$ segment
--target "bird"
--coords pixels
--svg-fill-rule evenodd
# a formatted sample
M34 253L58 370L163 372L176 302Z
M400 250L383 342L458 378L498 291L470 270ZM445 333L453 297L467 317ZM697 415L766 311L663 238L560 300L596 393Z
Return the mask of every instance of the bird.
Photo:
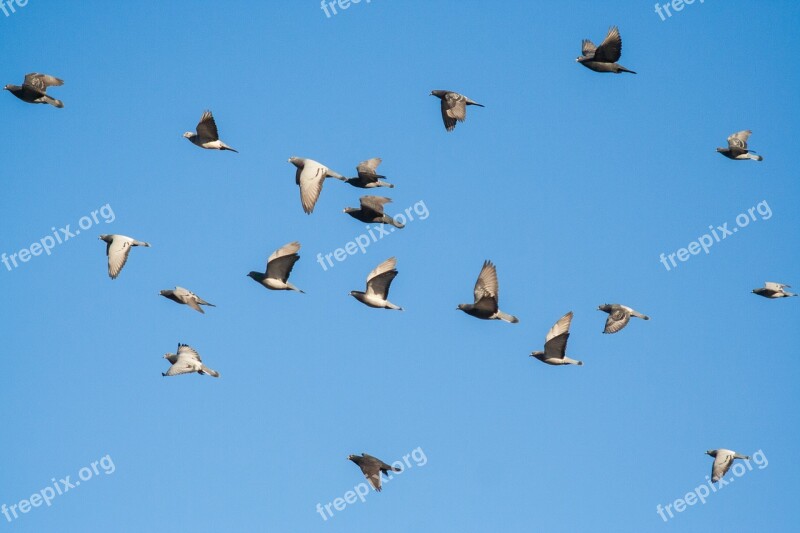
M301 246L299 242L295 241L286 244L273 252L268 259L265 273L251 271L247 275L251 278L265 287L272 290L292 290L297 292L304 293L304 292L287 281L295 264L300 258L297 253Z
M735 458L736 459L750 460L749 456L739 454L731 450L725 449L719 449L715 450L709 450L704 453L714 458L712 469L712 482L717 482L728 472Z
M166 373L162 373L162 376L172 376L195 372L202 375L209 375L216 378L220 376L219 372L209 368L203 364L200 356L194 349L187 345L179 343L178 347L177 354L167 353L162 357L169 361L172 365Z
M386 177L376 173L376 169L382 162L381 158L376 157L360 162L357 167L357 177L345 179L347 183L355 187L362 188L366 188L385 187L392 188L395 186L385 181L380 180Z
M438 97L441 101L441 112L444 125L447 131L451 131L455 128L457 121L462 122L466 120L466 108L469 104L481 107L486 107L465 96L455 92L444 90L433 90L430 95Z
M609 314L608 315L603 333L606 334L613 334L623 329L628 323L632 316L648 321L650 317L642 314L627 306L619 304L604 304L597 307L598 309Z
M358 220L367 223L379 223L388 224L400 229L404 228L404 224L397 221L392 217L384 213L384 205L393 201L389 198L374 196L363 196L359 198L360 204L360 208L346 207L343 211Z
M462 311L476 318L490 320L502 320L511 323L518 323L519 321L516 317L502 312L498 307L498 281L495 265L487 259L484 263L475 285L474 290L474 304L459 304L457 309Z
M362 472L369 482L373 489L380 493L381 489L381 474L387 474L391 471L396 472L401 472L400 468L391 466L376 458L365 453L360 456L350 454L347 459L358 465Z
M621 56L622 46L622 41L617 27L612 25L600 46L596 47L591 40L585 39L582 42L582 55L575 60L589 69L598 72L612 72L617 74L624 72L635 74L637 73L622 66L617 63Z
M63 80L46 74L34 73L28 73L25 76L22 86L7 84L4 88L20 99L28 103L39 104L49 104L57 108L64 108L63 102L46 95L47 88L53 86L60 86L64 84Z
M774 282L765 282L765 286L761 288L752 289L752 293L768 298L773 299L798 296L798 294L785 291L784 288L792 288L788 285Z
M115 234L103 234L98 237L107 243L106 253L108 258L108 274L111 279L116 279L127 261L132 246L137 246L152 247L149 243L136 240L127 236Z
M331 170L320 163L311 159L295 157L288 158L288 162L292 163L297 168L296 173L296 183L300 188L301 202L305 213L311 214L319 197L326 177L335 178L344 181L348 179L338 173Z
M202 115L200 120L196 128L196 133L190 132L186 132L182 135L195 145L205 149L226 150L238 153L238 151L232 148L220 140L216 123L211 111L206 110Z
M395 257L391 257L372 270L367 277L366 286L366 292L356 291L351 291L349 294L359 301L370 307L398 310L404 309L388 301L388 296L391 283L398 273L396 266L397 261Z
M176 286L174 290L161 290L159 294L177 303L187 305L199 312L204 314L203 309L199 306L204 305L213 307L217 307L215 305L205 301L192 292L182 287Z
M747 142L752 132L751 130L745 130L732 134L727 138L728 148L716 148L717 152L732 160L744 160L751 159L755 161L763 161L763 157L748 149Z
M582 366L584 362L570 358L565 356L570 325L574 313L570 311L559 319L552 327L547 334L544 347L544 351L534 351L530 355L549 365L566 365L570 364L575 365Z

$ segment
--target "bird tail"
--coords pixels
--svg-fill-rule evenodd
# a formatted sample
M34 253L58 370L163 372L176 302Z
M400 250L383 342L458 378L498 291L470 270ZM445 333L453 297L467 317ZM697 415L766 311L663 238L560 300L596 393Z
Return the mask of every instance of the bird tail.
M45 95L44 98L47 103L54 106L55 107L59 108L63 108L64 106L63 102L59 100Z
M201 372L216 378L220 377L220 373L203 365L202 364L201 368Z
M384 181L377 181L377 186L380 187L394 188L394 185Z
M748 158L757 161L763 161L763 157L759 155L758 155L751 151L747 154Z
M232 148L223 143L220 143L221 147L220 149L222 150L226 150L231 151L237 153L239 153L238 150Z
M138 246L151 247L151 246L149 243L140 241L135 241L131 244L134 246Z
M519 321L517 317L508 314L498 310L496 314L497 318L504 321L511 323L518 323Z
M398 222L393 218L385 214L384 219L384 223L390 224L391 225L399 229L401 229L405 227L405 225L399 222Z
M286 282L286 285L288 289L301 293L305 293L304 291L298 288L290 283Z
M639 318L645 320L649 320L650 318L649 316L639 313L634 311L634 312L631 313L631 315Z
M625 72L633 74L638 74L634 71L633 71L621 66L619 66L619 70L618 73L621 72Z
M198 298L197 301L198 304L203 305L214 307L216 307L215 305L208 302L200 298Z
M473 105L481 107L485 107L485 106L474 101L470 99L467 99L466 103L468 104L466 105Z

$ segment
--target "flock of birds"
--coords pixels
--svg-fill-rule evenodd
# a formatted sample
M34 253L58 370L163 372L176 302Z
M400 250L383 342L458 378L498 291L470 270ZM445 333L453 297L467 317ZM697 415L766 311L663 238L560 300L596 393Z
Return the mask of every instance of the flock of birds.
M361 189L393 188L377 170L382 161L376 157L357 164L357 176L348 178L311 159L292 157L287 161L296 167L295 181L299 188L302 208L305 213L312 214L327 178L334 178ZM495 265L487 260L483 265L475 285L473 303L458 305L457 309L478 319L519 323L517 318L500 310L498 304L498 279ZM618 28L614 25L598 47L588 39L582 40L582 55L575 60L588 69L602 73L637 73L618 64L622 50L622 41ZM267 289L304 292L288 281L292 270L299 257L300 242L291 242L274 251L268 258L265 272L252 271L247 275ZM388 300L390 286L397 274L397 258L391 257L381 263L368 274L364 291L351 291L352 297L369 307L396 310L404 309ZM571 310L558 320L547 333L543 350L533 352L529 355L548 365L583 365L582 361L567 357L566 351L573 314ZM63 102L48 95L46 89L63 85L63 80L47 74L31 73L25 76L22 86L6 85L5 89L24 102L64 108ZM429 94L440 99L442 120L447 131L452 132L458 123L466 121L467 106L485 107L464 95L449 90L434 90ZM220 373L204 365L198 352L188 345L179 343L177 353L168 353L163 356L172 365L162 376L173 376L191 373L219 377ZM109 277L116 279L127 262L131 249L138 246L150 247L149 243L118 234L105 234L98 237L106 243ZM343 211L361 222L388 224L400 229L403 225L385 213L384 206L392 200L385 197L368 195L360 197L360 208L347 207ZM211 111L204 111L195 132L186 132L183 136L202 149L239 152L220 140L217 126ZM632 317L649 320L647 316L623 304L603 304L597 309L608 314L603 333L614 334L626 327ZM368 454L347 457L358 466L376 491L381 491L381 474L400 470ZM730 159L763 161L763 157L748 148L748 140L752 132L746 129L728 136L728 148L716 148L719 153ZM705 452L713 458L712 481L716 482L724 476L735 459L750 459L731 450L719 449ZM202 306L216 307L185 288L159 291L162 296L204 314ZM767 281L763 288L753 289L753 293L771 299L798 296L785 290L789 285Z

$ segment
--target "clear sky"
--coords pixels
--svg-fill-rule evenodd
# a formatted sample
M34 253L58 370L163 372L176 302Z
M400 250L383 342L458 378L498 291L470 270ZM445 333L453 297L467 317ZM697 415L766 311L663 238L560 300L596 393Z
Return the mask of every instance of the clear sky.
M365 0L327 17L316 0L269 2L133 2L33 0L0 17L1 84L20 84L26 72L47 72L66 81L50 91L66 108L27 104L0 92L3 129L0 252L14 254L107 205L106 215L74 237L10 270L1 264L2 328L0 505L14 506L69 476L92 478L9 521L0 514L0 531L166 531L387 532L796 531L798 360L800 298L770 301L749 292L769 280L800 286L797 232L800 221L796 142L798 75L792 60L800 14L797 1L696 1L662 20L650 2L478 2ZM317 260L366 232L364 225L341 212L365 191L328 179L313 216L303 214L289 156L309 157L351 177L359 160L381 156L393 214L414 206L428 213L324 271ZM692 506L665 522L656 511L706 483L715 447L768 459ZM391 463L416 450L403 474L325 519L316 511L365 480L347 455L367 452ZM478 320L454 309L470 299L483 260L498 265L501 309L520 318L519 325ZM296 239L303 244L291 280L307 294L268 291L248 278L277 247ZM621 64L639 74L597 74L575 63L583 37L600 43L610 25L619 25L624 44ZM400 270L389 297L406 311L372 310L347 295L363 288L367 272L392 255ZM530 357L559 316L575 311L567 353L586 365L551 368ZM162 378L169 364L160 357L181 342L192 345L222 378L194 375ZM109 280L101 233L119 233L152 243L152 248L135 248L118 280ZM433 89L455 90L487 106L469 108L467 121L445 133ZM241 153L202 151L181 137L211 108L223 140ZM603 335L602 303L623 303L651 316L614 335ZM738 231L668 270L659 260L726 223ZM731 161L714 152L730 133L747 129L764 162ZM180 284L218 306L202 315L157 295ZM745 227L737 227L736 216L760 205Z

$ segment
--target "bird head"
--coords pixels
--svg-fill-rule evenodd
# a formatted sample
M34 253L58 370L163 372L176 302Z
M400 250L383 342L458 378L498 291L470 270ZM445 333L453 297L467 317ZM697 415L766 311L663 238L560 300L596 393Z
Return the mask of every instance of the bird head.
M11 86L9 85L5 85L3 89L6 90L10 90Z
M186 131L183 135L184 138L190 139L196 135L195 133Z
M171 291L165 290L161 290L159 293L160 295L165 296Z
M578 62L583 62L584 58L583 56L578 56L580 57L577 57L575 61Z
M717 453L717 451L715 450L708 450L704 453L706 454L713 457L716 457Z
M431 96L435 96L441 98L447 93L447 91L441 90L432 90L430 94Z
M291 156L287 161L292 164L299 168L303 167L302 159L298 157L294 156Z
M248 273L247 276L255 280L258 280L258 277L263 274L258 272L252 271Z
M611 306L608 304L604 304L599 306L598 305L598 310L609 312L611 311Z
M347 207L343 209L343 213L349 213L360 210L358 208L348 207Z
M459 304L456 309L456 310L460 310L465 311L466 309L466 304Z
M173 354L169 353L165 353L163 356L164 359L169 359L169 357Z
M532 357L540 358L545 355L545 352L541 351L535 351L530 354L531 358Z
M102 234L97 238L106 242L111 242L111 240L113 240L111 235L106 234Z

